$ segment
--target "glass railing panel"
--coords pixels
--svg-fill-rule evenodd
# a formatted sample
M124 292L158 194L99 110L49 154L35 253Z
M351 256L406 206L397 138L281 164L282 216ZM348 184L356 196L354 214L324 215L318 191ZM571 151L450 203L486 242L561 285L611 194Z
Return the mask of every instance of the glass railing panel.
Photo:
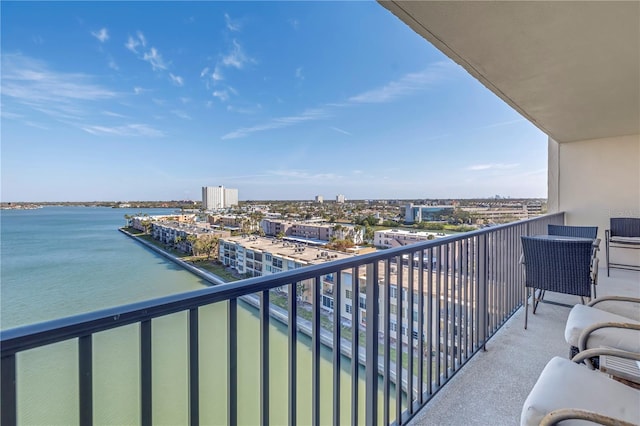
M183 311L174 314L152 319L152 419L154 425L166 425L187 424L189 420L188 409L189 405L188 360L188 324L187 311Z
M32 425L43 424L55 424L66 425L79 423L78 361L77 339L73 339L63 342L44 346L17 354L16 367L17 409L17 418L18 424Z
M140 328L138 324L134 324L94 334L93 339L93 414L95 424L122 424L134 425L140 423L140 362L139 339Z
M227 425L228 413L228 396L227 384L229 371L227 367L229 363L227 351L228 309L228 303L220 302L199 308L199 373L200 396L199 400L200 414L200 423L210 425Z

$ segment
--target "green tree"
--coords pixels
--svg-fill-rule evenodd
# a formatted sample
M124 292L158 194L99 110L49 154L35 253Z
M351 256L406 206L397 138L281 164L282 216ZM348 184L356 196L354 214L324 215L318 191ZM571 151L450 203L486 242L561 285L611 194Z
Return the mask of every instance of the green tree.
M205 234L198 236L194 244L194 252L197 252L197 255L206 254L207 256L207 260L210 260L212 253L216 253L216 259L219 245L219 238L217 235Z
M192 254L197 256L198 254L196 252L195 243L197 240L198 239L196 235L194 234L189 234L186 239L189 243L189 246L191 253Z

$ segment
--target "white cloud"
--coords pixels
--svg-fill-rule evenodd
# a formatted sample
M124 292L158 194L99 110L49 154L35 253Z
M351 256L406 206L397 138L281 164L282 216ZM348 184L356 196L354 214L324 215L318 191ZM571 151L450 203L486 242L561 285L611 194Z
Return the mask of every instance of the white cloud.
M300 80L304 80L304 77L302 73L303 68L302 67L298 67L295 71L295 77Z
M144 53L142 59L150 63L154 71L160 69L165 70L167 67L163 60L161 55L154 46L152 47L149 52Z
M144 35L141 31L137 31L136 33L140 42L144 48L145 46L146 48L147 41L146 43L146 39Z
M517 167L520 165L517 163L508 164L500 163L491 163L489 164L479 164L470 166L466 169L472 171L495 170L499 170L512 169Z
M215 81L220 81L224 79L222 74L221 71L218 66L216 66L213 73L212 72L211 78Z
M288 21L291 26L292 26L294 30L298 30L299 26L299 22L298 20L294 18L295 19L291 19Z
M50 70L44 62L18 54L2 54L3 73L1 83L1 92L4 100L10 100L32 109L54 117L60 119L76 121L88 115L91 111L91 105L100 101L116 98L117 93L93 82L93 77L89 75L80 73L67 73Z
M322 109L309 109L298 115L275 118L264 124L239 129L228 133L222 136L222 139L233 139L245 137L252 133L268 130L289 127L298 123L318 120L326 118L329 116L328 112Z
M343 178L342 176L334 173L311 173L305 170L293 169L287 170L278 170L268 171L269 174L275 176L290 178L297 180L316 181L338 180Z
M132 52L137 55L139 54L138 47L146 47L147 42L145 36L141 31L136 31L136 37L128 36L127 44L125 42L125 47ZM164 69L164 66L158 66L163 64L162 60L156 49L152 47L151 50L143 55L142 59L151 63L154 70L155 70L157 65L159 68ZM154 62L150 61L156 61L156 66L154 66ZM158 58L160 58L158 63Z
M329 128L337 132L347 135L352 136L352 134L342 129L335 127L331 127Z
M133 89L135 94L138 95L144 92L146 90L140 87L134 87L134 89Z
M453 66L458 66L448 62L438 62L430 66L425 70L421 72L407 74L400 79L389 83L382 87L370 90L349 98L349 102L354 103L381 103L393 101L399 98L425 90L431 87L436 83L444 79L447 75L453 71Z
M172 82L176 85L180 87L181 87L184 85L184 81L182 77L181 76L177 76L171 73L169 75Z
M212 95L215 97L219 99L223 102L227 101L229 98L229 93L225 90L217 90L212 93Z
M104 111L101 113L107 116L119 118L126 118L126 116L121 114L110 111Z
M209 70L209 69L210 68L206 67L201 71L200 76L201 78L208 74Z
M101 28L100 30L91 32L91 34L101 42L103 43L107 41L109 38L109 36L107 28Z
M173 110L172 113L180 118L187 120L191 120L192 118L189 114L183 111L179 110Z
M252 60L248 57L247 57L243 50L241 45L235 40L233 40L233 48L231 52L222 58L222 62L225 66L230 67L234 67L238 69L242 69L247 62Z
M227 29L231 31L236 32L241 30L241 26L240 23L236 20L232 20L230 16L226 13L225 12L224 16Z
M381 87L373 89L351 97L345 102L328 103L319 108L309 109L301 114L288 117L276 118L266 123L248 127L241 128L223 135L221 139L233 139L245 137L253 133L291 126L301 122L324 119L331 116L336 109L371 103L381 103L393 101L428 89L451 73L460 68L450 62L439 62L433 64L421 72L407 74L396 81L392 81ZM340 131L334 127L333 130Z
M125 47L132 52L137 54L138 53L137 48L141 43L136 39L131 36L128 36L128 39L126 44L125 42Z
M165 136L165 133L161 131L144 124L128 124L130 125L116 126L111 127L94 125L90 126L83 126L82 129L89 133L96 135L130 136L136 137L140 136L149 137L161 137Z
M487 129L506 126L513 124L524 122L525 120L524 118L520 118L518 119L517 119L505 121L494 123L479 127L477 130L482 129Z
M227 111L242 114L253 114L257 112L261 107L262 106L258 105L254 108L240 107L229 105L226 107Z
M112 70L118 71L119 69L118 65L117 64L113 58L114 57L109 56L108 60L108 64L109 68L114 69Z

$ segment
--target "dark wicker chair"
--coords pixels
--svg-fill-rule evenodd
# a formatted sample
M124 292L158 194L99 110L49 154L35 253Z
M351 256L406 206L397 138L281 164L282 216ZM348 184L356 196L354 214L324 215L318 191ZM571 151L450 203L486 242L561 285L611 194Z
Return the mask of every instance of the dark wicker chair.
M610 268L640 270L640 265L635 265L610 262L610 248L640 249L640 218L610 218L610 229L605 230L606 260L607 264L607 274L609 277Z
M567 240L559 240L522 236L524 273L525 273L525 330L528 322L528 310L529 288L533 289L533 314L535 314L538 304L544 297L544 291L549 291L580 296L584 304L584 297L591 298L591 287L597 279L597 257L593 257L593 242L587 239ZM540 292L536 298L536 290Z
M593 240L593 251L592 256L596 257L600 247L600 240L597 236L598 228L597 226L578 226L558 225L548 224L548 235L563 236L581 238L588 238ZM593 298L597 297L596 280L594 280L593 293Z
M548 224L548 234L551 235L565 236L574 237L595 239L597 238L598 226L576 226L558 225Z

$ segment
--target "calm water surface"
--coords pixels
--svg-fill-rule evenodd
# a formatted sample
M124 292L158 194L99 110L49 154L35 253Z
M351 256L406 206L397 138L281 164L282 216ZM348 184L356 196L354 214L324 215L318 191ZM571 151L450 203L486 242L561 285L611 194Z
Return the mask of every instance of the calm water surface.
M48 207L35 210L1 210L0 326L4 329L201 288L208 284L117 231L124 223L124 214L136 214L141 210L79 207ZM25 352L18 357L18 414L20 424L78 424L77 341L73 340ZM99 424L126 425L139 423L139 326L133 325L94 335L94 423ZM187 317L184 312L153 320L153 424L180 425L188 423ZM200 308L200 392L201 424L226 424L227 382L226 338L226 302ZM239 379L239 423L249 425L259 424L259 323L253 308L238 309ZM270 347L271 423L287 424L287 334L285 326L272 322ZM311 411L311 354L307 340L302 335L298 350L298 402L299 424L310 424ZM332 370L330 351L324 347L321 368L321 423L331 424ZM342 384L342 420L347 424L351 411L349 401L351 390L348 359L343 358ZM147 210L147 214L165 214L172 210ZM360 395L364 395L364 383L360 381ZM359 408L363 420L363 399Z

